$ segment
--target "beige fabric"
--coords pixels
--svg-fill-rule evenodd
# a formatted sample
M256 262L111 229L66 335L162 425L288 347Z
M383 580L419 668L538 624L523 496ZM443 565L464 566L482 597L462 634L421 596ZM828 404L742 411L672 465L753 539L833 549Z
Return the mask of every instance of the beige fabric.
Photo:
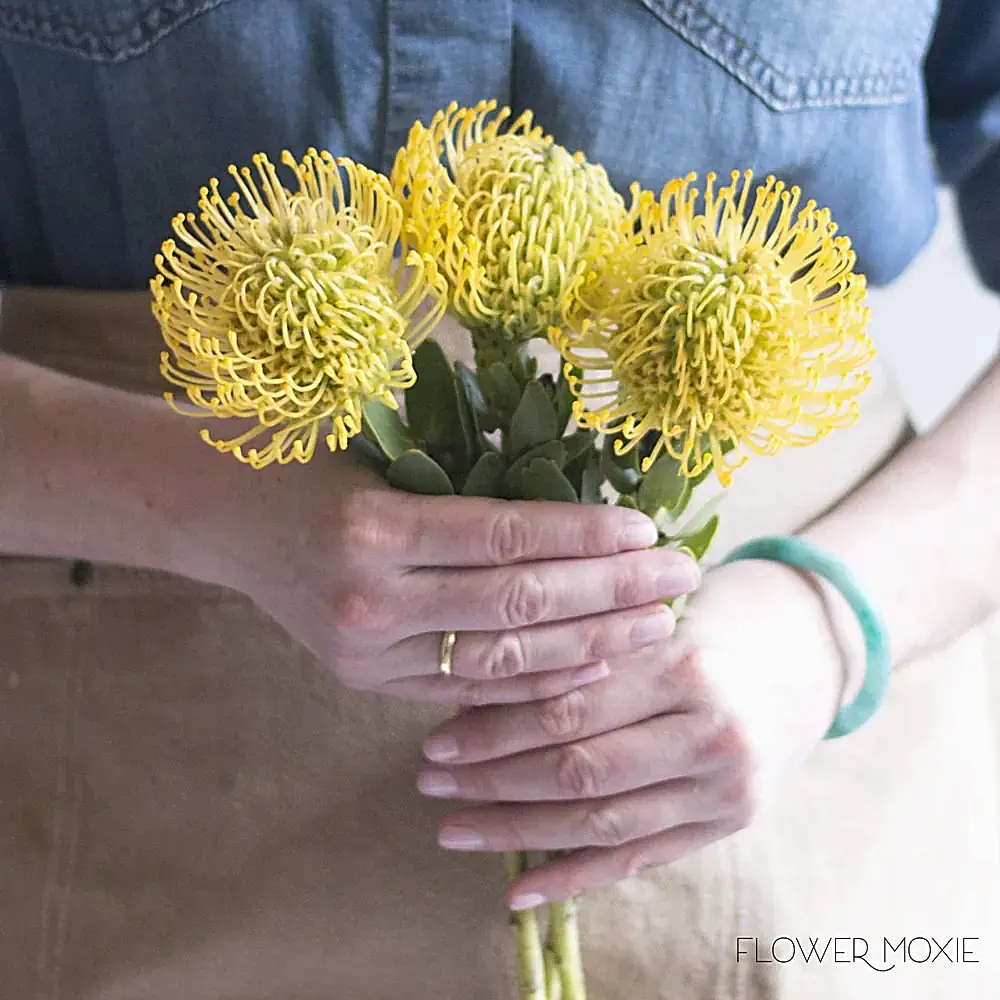
M317 663L237 595L158 574L102 566L84 583L62 562L5 559L0 568L0 997L22 1000L483 1000L513 996L499 860L439 852L432 837L441 804L424 802L412 789L420 738L443 711L345 692ZM585 902L585 944L592 1000L981 1000L999 995L991 911L997 888L997 790L1000 620L973 630L933 656L899 667L887 704L869 727L851 738L819 747L796 780L749 830L665 870L630 880ZM902 410L882 380L866 399L863 422L814 449L747 468L727 505L725 548L741 536L792 528L831 503L888 451L903 429ZM86 308L71 340L47 337L5 346L69 370L140 388L154 385L147 363L128 357L138 343L148 358L156 340L125 307ZM738 936L757 938L765 955L772 937L866 937L874 962L883 937L979 938L968 946L980 964L926 963L877 972L860 963L764 963L735 958ZM14 309L53 307L50 300L18 300Z

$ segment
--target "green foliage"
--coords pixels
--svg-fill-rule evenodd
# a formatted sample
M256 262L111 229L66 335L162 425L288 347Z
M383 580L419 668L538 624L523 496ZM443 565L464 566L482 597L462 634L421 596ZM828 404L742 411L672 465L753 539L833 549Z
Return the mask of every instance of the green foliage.
M467 473L476 457L475 432L462 405L454 372L442 349L435 341L429 340L420 345L414 353L413 361L417 379L414 385L406 390L406 408L409 431L415 440L424 444L426 448L448 471L461 477Z
M548 458L538 457L519 468L511 467L505 479L509 499L538 500L548 500L578 503L578 496L572 485L556 464Z
M702 560L709 549L714 538L720 523L720 518L718 514L714 514L692 534L686 535L679 538L680 548L687 551L698 563Z
M600 461L593 452L588 455L580 456L587 459L581 473L579 493L581 502L585 504L598 504L604 502L600 489L603 479L600 469Z
M532 448L526 452L511 465L511 472L518 471L524 468L535 458L546 458L552 461L561 471L566 463L567 457L567 451L562 441L551 440Z
M601 451L601 470L614 490L620 494L631 494L638 488L641 478L638 449L634 448L622 455L615 454L615 443L621 439L617 436L609 436L605 438Z
M562 366L553 391L553 402L556 410L558 433L564 433L572 415L572 408L574 400L569 384L565 374L564 366ZM573 368L574 373L579 374L579 369Z
M442 467L426 454L418 450L409 450L400 455L389 467L386 474L387 481L395 488L413 493L432 495L450 495L455 492L448 475Z
M380 447L364 434L354 435L349 444L348 453L359 463L384 478L390 464Z
M505 495L504 481L506 470L506 465L502 457L495 452L487 452L482 454L470 472L464 483L461 494L465 496L494 497L501 497Z
M496 362L478 374L478 383L486 402L488 414L492 415L494 426L489 426L484 422L484 430L491 431L509 424L521 400L522 391L516 379L502 363Z
M408 430L403 424L398 410L393 409L378 401L373 401L368 403L363 412L363 431L368 440L378 446L385 458L391 463L406 451L416 449L416 445Z
M637 492L638 508L651 517L655 516L664 510L670 518L676 518L685 510L691 498L692 490L691 480L684 476L677 461L668 454L661 454L641 480Z
M558 436L556 412L548 395L541 384L535 380L528 383L513 415L510 422L510 429L505 441L508 453L515 457L538 445L551 441Z

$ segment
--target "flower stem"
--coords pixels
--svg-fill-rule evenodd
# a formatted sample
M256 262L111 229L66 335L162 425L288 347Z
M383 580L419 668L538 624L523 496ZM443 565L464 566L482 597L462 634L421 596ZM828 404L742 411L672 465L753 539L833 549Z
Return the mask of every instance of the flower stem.
M574 898L550 903L550 915L548 948L555 957L559 968L562 1000L586 1000L586 990L579 933L578 914L578 901Z
M511 923L514 930L518 969L518 1000L551 1000L548 994L546 964L535 910L526 910L511 913ZM528 855L524 852L511 852L503 854L508 877L512 881L528 869Z

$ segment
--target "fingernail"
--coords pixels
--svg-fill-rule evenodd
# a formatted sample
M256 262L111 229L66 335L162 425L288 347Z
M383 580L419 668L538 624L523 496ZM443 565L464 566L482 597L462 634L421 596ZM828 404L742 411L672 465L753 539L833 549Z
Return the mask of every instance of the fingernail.
M511 901L510 906L511 910L518 911L535 908L545 904L546 900L544 896L536 893L530 893L514 897Z
M658 531L652 520L644 516L630 518L626 523L619 534L620 542L625 548L633 548L648 547L654 545L658 539Z
M690 559L685 557L660 570L656 578L657 591L663 596L668 597L695 589L701 583L701 572L697 563Z
M443 771L432 771L423 771L419 776L417 784L421 793L430 796L442 797L454 795L458 789L457 783L451 774Z
M674 626L674 617L666 608L645 615L637 619L631 629L629 638L633 646L637 648L655 643L667 639L672 633Z
M438 761L446 761L456 759L459 755L459 750L457 742L453 737L441 735L428 738L423 745L423 753L429 760Z
M467 827L454 826L441 828L438 839L439 845L444 848L459 850L477 850L485 847L485 840L479 833L472 829Z
M608 665L604 660L582 666L573 674L572 679L575 684L582 685L595 682L605 677L610 673L610 669Z

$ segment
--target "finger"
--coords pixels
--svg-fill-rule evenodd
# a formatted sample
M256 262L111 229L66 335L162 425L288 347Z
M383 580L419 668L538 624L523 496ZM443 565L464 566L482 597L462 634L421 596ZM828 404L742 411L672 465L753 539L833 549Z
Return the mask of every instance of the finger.
M481 632L465 631L458 633L452 654L452 675L462 678L496 681L521 674L562 670L619 655L669 638L675 627L675 616L663 603L656 603L625 612L617 612L514 630ZM438 672L443 633L435 632L409 638L388 649L381 659L380 668L391 680Z
M433 569L410 572L401 583L407 605L417 609L412 617L427 631L447 630L502 631L642 606L676 597L697 588L701 578L697 563L682 553L661 548L591 559L548 561L515 567L448 570Z
M649 869L672 863L736 832L745 824L728 818L679 826L639 841L615 848L588 848L530 869L511 884L508 891L508 903L513 910L533 908L551 900L569 899L586 892L605 888Z
M479 712L474 719L449 720L431 731L423 744L427 760L469 764L510 757L532 750L566 744L621 729L653 716L668 714L699 703L692 695L701 680L697 666L673 640L658 646L613 660L611 675L599 687L570 692L545 700L514 707L492 707ZM447 748L447 756L442 756L442 748Z
M501 681L473 681L452 676L412 677L391 681L375 689L379 692L414 701L456 704L467 707L515 704L550 699L606 678L609 672L607 662L600 661L572 669L525 675ZM466 718L464 713L457 718ZM467 717L474 718L475 712Z
M499 566L531 561L600 556L649 547L657 542L658 532L651 519L638 511L606 505L576 505L539 501L509 501L467 497L457 498L407 496L398 513L408 543L399 555L402 565L450 567Z
M553 748L547 748L508 758L471 765L427 768L418 775L418 787L424 795L494 802L529 802L598 799L718 767L723 754L717 746L723 726L705 713L681 712L658 717L614 732ZM731 751L733 761L740 759L735 747Z
M525 804L490 806L456 812L447 816L439 829L438 842L443 848L456 850L515 851L549 851L595 847L616 847L686 824L711 820L728 814L730 806L725 774L720 772L695 778L678 779L627 794L586 802Z

